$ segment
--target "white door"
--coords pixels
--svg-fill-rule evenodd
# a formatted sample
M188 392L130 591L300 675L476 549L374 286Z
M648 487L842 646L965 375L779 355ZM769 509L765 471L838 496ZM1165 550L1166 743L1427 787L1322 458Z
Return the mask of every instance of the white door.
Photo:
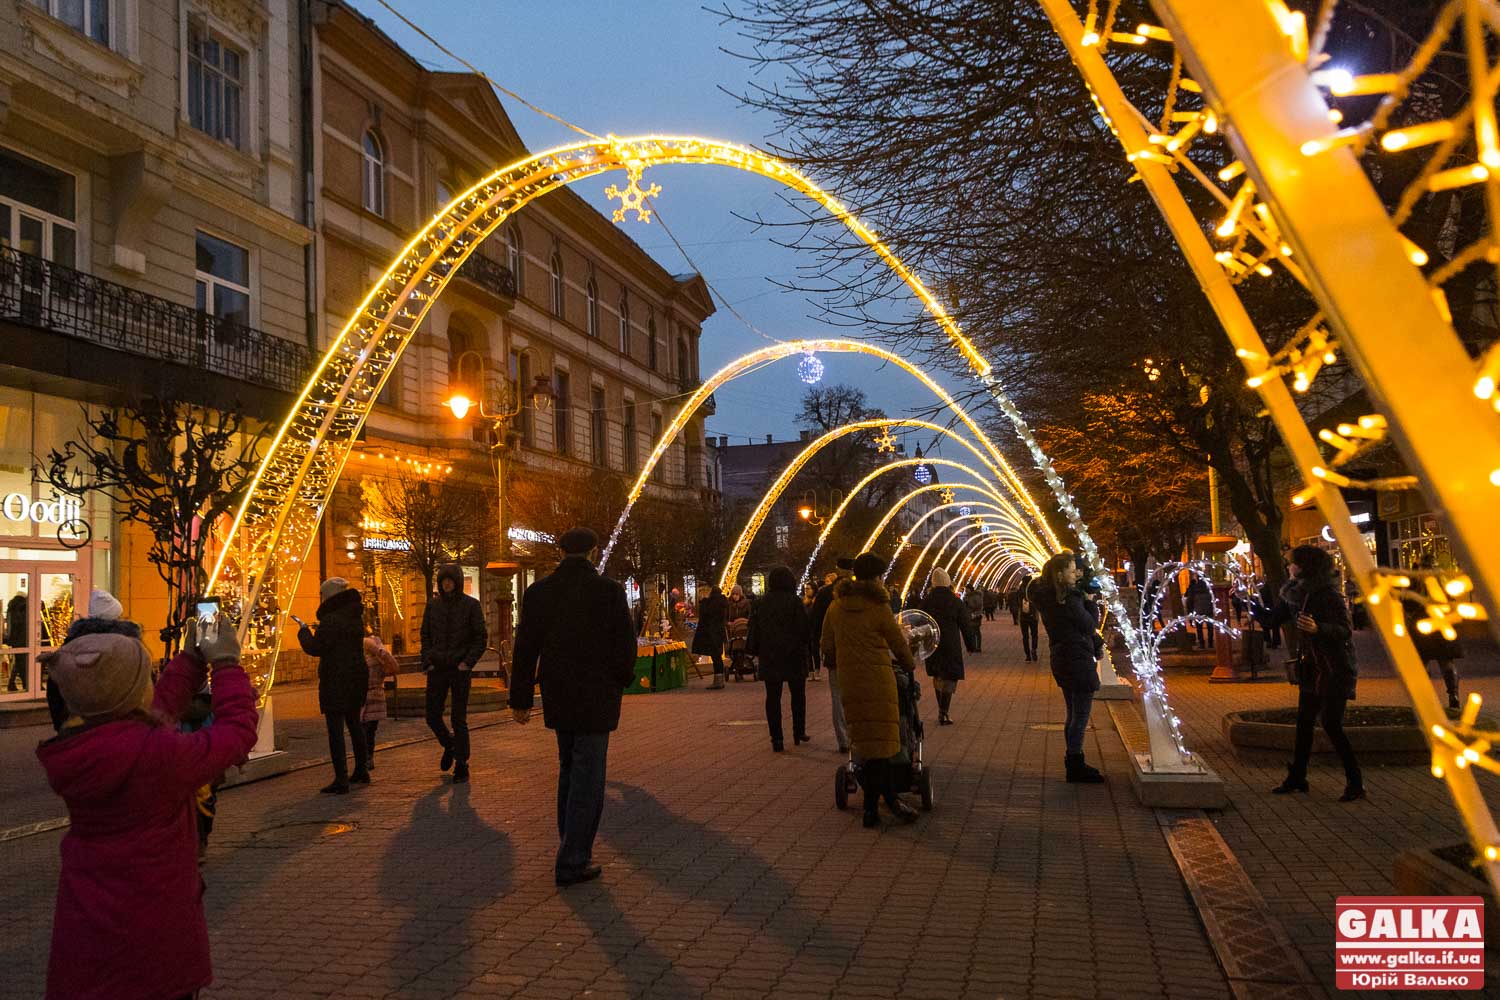
M42 653L62 643L73 620L87 611L76 607L75 600L87 600L87 589L81 586L77 568L68 566L46 566L0 563L0 673L3 677L0 700L41 699L45 690L45 676L38 658Z

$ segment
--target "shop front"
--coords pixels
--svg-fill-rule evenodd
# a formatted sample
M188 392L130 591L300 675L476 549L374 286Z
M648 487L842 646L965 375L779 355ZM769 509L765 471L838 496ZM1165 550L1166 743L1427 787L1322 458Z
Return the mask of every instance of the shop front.
M91 586L111 586L110 515L107 502L93 493L62 493L34 479L35 456L45 456L78 435L85 414L77 401L0 386L0 622L0 702L35 701L45 696L46 676L39 657L62 642L73 619L86 613Z

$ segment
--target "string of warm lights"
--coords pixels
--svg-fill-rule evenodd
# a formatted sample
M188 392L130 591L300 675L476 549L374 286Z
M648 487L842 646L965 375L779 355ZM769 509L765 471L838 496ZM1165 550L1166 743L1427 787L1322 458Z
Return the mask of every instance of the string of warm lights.
M992 532L999 535L1008 527L1008 523L991 515L972 512L968 515L959 515L943 523L926 542L911 565L899 593L903 605L911 588L934 545L946 536L949 541L963 537L971 532L982 534ZM948 544L944 542L933 562L939 561ZM903 540L902 547L906 544L918 526L914 527ZM894 555L887 573L895 567Z
M1489 34L1500 33L1500 7L1491 0L1448 0L1435 8L1433 26L1404 67L1390 73L1357 74L1330 64L1325 47L1336 5L1325 1L1310 36L1305 18L1278 0L1209 9L1179 0L1154 3L1167 27L1115 33L1113 15L1099 23L1093 3L1083 24L1065 0L1039 0L1074 58L1095 103L1164 215L1245 365L1248 385L1258 391L1307 483L1293 503L1318 503L1431 739L1434 775L1446 780L1477 848L1492 863L1500 856L1500 832L1469 770L1490 764L1490 743L1469 723L1447 721L1406 632L1399 599L1413 600L1424 609L1416 629L1455 636L1457 621L1487 619L1468 574L1456 569L1412 573L1378 566L1363 545L1340 491L1351 487L1388 491L1422 488L1449 517L1451 538L1494 592L1500 582L1481 483L1500 487L1500 453L1494 425L1484 426L1445 373L1472 371L1473 396L1500 408L1494 393L1500 343L1472 363L1454 333L1444 283L1474 264L1500 265L1494 226L1500 211L1500 152L1493 104L1497 74ZM1484 185L1485 226L1473 244L1453 248L1448 262L1431 267L1427 249L1401 231L1425 196L1470 185ZM1320 308L1279 351L1268 351L1233 288L1252 275L1270 276L1278 264L1316 298ZM1312 434L1288 392L1303 392L1346 351L1360 362L1358 374L1389 412ZM1127 99L1102 56L1106 39L1138 47L1172 46L1173 71L1166 100L1174 112L1158 129ZM1389 126L1410 95L1449 38L1455 38L1467 61L1470 95L1465 107L1447 119ZM1397 168L1410 179L1388 220L1367 182L1358 192L1359 156L1377 144L1383 155L1410 157L1416 149L1431 153L1418 169ZM1337 471L1392 437L1424 476L1357 477ZM1221 245L1214 247L1175 183L1181 178L1200 185L1224 211L1208 227ZM1186 154L1212 137L1232 139L1233 154L1212 181ZM1347 106L1327 108L1326 122L1311 122L1309 108L1365 95L1382 95L1367 121L1345 122ZM1346 264L1338 219L1364 249L1359 267ZM1361 310L1373 281L1381 286L1380 308ZM1443 414L1411 403L1441 398ZM1232 94L1233 116L1211 101ZM1210 87L1176 72L1189 65ZM1488 864L1487 875L1500 888L1500 866ZM1325 460L1317 442L1333 451Z
M852 422L834 429L808 443L782 470L768 488L749 517L725 562L718 585L726 591L734 584L752 543L767 517L800 470L824 448L835 441L852 434L871 431L878 428L897 427L921 428L945 436L966 447L983 463L987 460L974 446L951 430L930 422L906 418L879 418ZM1045 552L1045 546L1018 510L1008 502L1002 500L1002 507L1020 529L1018 536L1019 542Z

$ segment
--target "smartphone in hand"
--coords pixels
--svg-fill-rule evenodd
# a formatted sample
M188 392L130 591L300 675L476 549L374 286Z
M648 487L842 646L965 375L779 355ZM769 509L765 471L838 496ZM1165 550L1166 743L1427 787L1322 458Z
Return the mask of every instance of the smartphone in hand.
M301 627L311 627L304 620L294 614L289 614L289 617Z
M220 598L211 596L200 596L195 601L198 624L198 634L199 642L212 641L217 638L220 607Z

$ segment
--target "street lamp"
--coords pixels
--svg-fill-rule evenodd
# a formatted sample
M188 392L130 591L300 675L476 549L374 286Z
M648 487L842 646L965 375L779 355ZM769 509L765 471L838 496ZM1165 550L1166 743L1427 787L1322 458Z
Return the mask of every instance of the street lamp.
M508 454L510 424L524 410L527 400L516 393L509 379L501 379L499 396L494 411L485 404L485 359L478 351L466 350L459 355L455 367L455 380L462 386L465 362L472 357L478 366L480 400L470 399L462 390L456 391L444 402L456 419L463 420L475 409L481 418L491 421L494 438L491 450L495 463L497 486L497 514L501 562L509 555L509 539L505 504L506 466ZM534 379L529 396L532 408L543 413L550 409L555 396L548 377L539 373ZM522 349L520 356L529 353L529 349Z

